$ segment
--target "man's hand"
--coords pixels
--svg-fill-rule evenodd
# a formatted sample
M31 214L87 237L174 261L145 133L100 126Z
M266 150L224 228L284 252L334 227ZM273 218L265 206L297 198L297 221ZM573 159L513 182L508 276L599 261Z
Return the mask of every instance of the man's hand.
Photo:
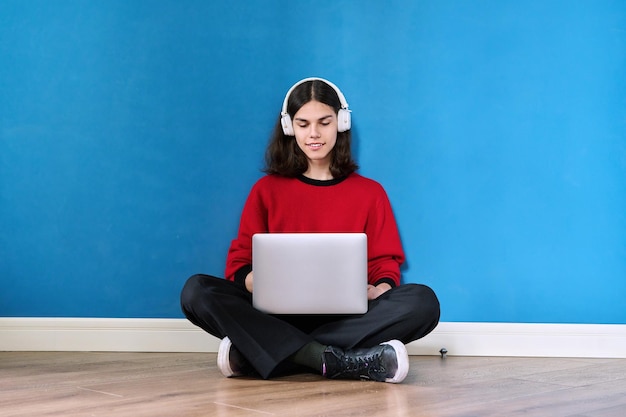
M370 285L368 285L368 300L373 300L377 298L382 294L391 289L390 285L386 283L382 283L376 286Z
M245 279L245 286L247 290L251 293L253 292L253 273L252 271L248 273Z

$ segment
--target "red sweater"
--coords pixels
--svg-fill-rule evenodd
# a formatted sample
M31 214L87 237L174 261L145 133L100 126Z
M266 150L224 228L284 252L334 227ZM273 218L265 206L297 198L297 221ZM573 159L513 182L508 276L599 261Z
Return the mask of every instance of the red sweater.
M386 192L380 184L372 180L354 173L342 180L316 181L304 177L290 178L273 175L268 175L260 179L253 187L244 206L237 238L232 241L227 258L225 275L228 280L243 281L251 268L251 244L253 234L267 232L364 232L368 237L368 283L375 285L384 281L395 287L400 284L400 266L404 261L404 255L395 220Z

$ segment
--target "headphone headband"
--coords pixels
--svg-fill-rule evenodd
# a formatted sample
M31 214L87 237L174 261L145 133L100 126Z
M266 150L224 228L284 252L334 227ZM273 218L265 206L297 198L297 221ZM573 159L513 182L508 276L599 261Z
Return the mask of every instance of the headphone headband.
M289 98L294 89L300 85L306 82L311 81L321 81L327 84L335 90L339 98L341 104L341 108L347 110L349 106L343 94L336 85L329 81L325 79L317 77L309 77L299 81L290 88L285 96L282 108L281 114L287 114L287 107Z
M317 77L309 77L299 81L289 89L284 99L281 114L281 122L285 135L290 136L294 136L292 121L287 111L288 100L289 100L291 94L295 88L304 83L310 81L322 81L334 89L338 96L341 106L341 107L338 113L338 132L343 132L349 130L351 126L351 117L347 102L344 95L335 84L325 79Z

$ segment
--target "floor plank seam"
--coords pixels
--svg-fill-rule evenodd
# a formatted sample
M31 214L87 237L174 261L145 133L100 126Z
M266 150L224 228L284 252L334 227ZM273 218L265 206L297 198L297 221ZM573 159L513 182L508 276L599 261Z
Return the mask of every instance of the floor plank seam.
M76 388L80 390L96 393L102 394L104 395L111 396L119 398L124 398L124 396L122 395L111 393L103 391L96 390L78 386Z
M277 414L249 408L234 405L220 402L215 402L215 401L212 403L220 406L224 406L241 410L249 411L261 414L268 415L275 415Z

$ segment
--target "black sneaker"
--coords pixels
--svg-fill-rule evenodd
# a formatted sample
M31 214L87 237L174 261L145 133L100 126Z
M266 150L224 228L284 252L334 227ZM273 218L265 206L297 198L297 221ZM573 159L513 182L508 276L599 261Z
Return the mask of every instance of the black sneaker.
M218 368L225 377L235 377L240 376L251 375L255 372L249 363L243 356L234 346L228 337L224 337L220 343L218 351L217 362Z
M323 355L323 367L322 372L323 376L333 379L364 379L382 382L398 383L404 380L408 373L409 363L407 350L403 343L397 340L392 340L371 348L366 348L346 350L331 346L327 347Z

